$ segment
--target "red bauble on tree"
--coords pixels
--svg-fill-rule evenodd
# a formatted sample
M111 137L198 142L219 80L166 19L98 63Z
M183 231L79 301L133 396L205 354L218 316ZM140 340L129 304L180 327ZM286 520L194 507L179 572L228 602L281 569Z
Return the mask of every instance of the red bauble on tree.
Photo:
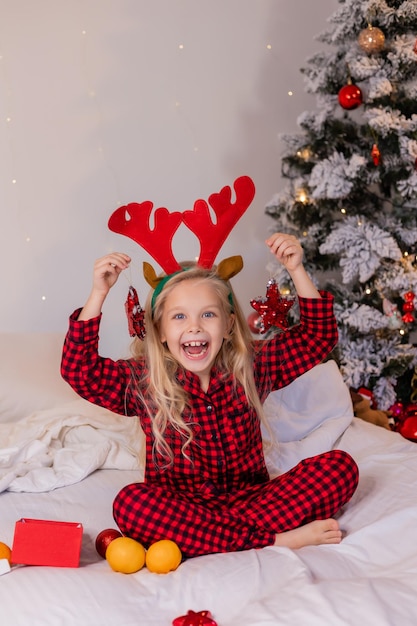
M262 319L260 315L256 312L254 311L248 315L247 321L251 332L254 334L261 334L262 332L261 328L262 326Z
M414 314L415 307L414 304L415 295L413 291L409 291L404 294L404 299L405 301L402 308L403 312L402 320L406 323L411 323L415 321Z
M417 404L404 404L401 402L397 402L390 407L390 411L395 421L394 429L401 434L404 438L417 442Z
M363 102L363 97L362 92L358 86L349 81L346 85L341 88L338 94L338 99L339 103L343 108L347 110L351 110L355 109L360 106Z

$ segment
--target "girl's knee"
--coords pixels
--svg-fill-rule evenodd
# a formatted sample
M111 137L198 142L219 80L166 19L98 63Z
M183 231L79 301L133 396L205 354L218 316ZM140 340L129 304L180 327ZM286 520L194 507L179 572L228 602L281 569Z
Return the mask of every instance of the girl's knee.
M132 536L132 528L137 529L140 516L140 511L144 506L146 502L148 491L147 486L143 483L133 483L122 488L116 496L113 502L113 516L115 521L123 534Z
M351 455L344 450L334 449L312 458L313 463L317 462L319 464L317 468L325 474L331 481L335 488L344 492L346 500L350 499L358 485L359 477L359 470L357 464Z
M345 473L346 476L350 476L351 481L356 489L358 483L359 477L359 470L358 466L356 462L350 454L345 451L341 450L334 450L333 453L335 454L340 471Z
M350 499L358 486L359 478L359 471L357 463L350 454L345 451L338 449L336 449L329 452L331 459L332 471L337 479L341 492L344 492L344 497L347 502Z

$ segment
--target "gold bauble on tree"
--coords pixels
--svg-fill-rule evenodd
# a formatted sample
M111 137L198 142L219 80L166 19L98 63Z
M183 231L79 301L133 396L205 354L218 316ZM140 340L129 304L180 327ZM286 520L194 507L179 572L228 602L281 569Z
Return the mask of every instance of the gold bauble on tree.
M368 54L372 54L379 53L384 48L385 44L385 36L383 32L378 28L368 24L367 28L363 29L359 34L358 39L358 43L361 48Z

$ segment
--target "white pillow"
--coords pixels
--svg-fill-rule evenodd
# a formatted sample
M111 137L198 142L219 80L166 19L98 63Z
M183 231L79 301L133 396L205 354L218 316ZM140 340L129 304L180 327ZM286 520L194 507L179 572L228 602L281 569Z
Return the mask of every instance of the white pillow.
M0 333L0 422L10 422L23 418L39 410L48 409L73 400L79 397L60 376L60 363L64 335L60 333Z
M272 446L265 445L265 451L268 468L272 475L286 471L303 459L332 449L353 419L353 408L349 391L334 360L321 363L299 377L289 385L270 394L264 404L265 415L271 429L271 433L263 426L264 441L270 444L272 438ZM273 446L275 438L277 445Z

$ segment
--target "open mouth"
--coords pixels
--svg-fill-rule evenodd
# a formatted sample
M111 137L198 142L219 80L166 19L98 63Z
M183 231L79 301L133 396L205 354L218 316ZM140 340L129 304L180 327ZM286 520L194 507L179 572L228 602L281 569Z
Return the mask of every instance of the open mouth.
M207 353L208 347L208 342L204 341L191 341L183 344L183 349L188 357L193 358L199 358L203 356Z

